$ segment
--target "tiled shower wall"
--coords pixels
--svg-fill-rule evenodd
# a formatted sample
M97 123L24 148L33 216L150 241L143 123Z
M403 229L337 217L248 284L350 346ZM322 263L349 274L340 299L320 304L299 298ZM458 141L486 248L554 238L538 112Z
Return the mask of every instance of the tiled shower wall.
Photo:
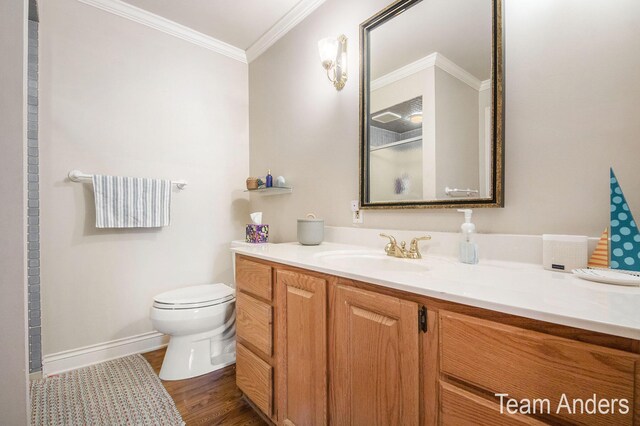
M39 194L39 164L38 119L38 23L30 20L28 24L28 151L27 159L28 165L28 268L29 356L29 367L30 373L41 371L42 367L41 328L40 284L40 234L39 221L40 217Z

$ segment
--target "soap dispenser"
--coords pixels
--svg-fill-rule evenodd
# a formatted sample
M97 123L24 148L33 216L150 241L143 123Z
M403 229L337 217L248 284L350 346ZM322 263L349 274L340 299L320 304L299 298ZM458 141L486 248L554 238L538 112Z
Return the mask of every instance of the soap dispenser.
M474 240L475 226L471 221L472 213L472 209L458 209L458 212L464 213L465 221L461 226L461 239L459 245L459 258L460 262L470 264L478 264L478 247Z

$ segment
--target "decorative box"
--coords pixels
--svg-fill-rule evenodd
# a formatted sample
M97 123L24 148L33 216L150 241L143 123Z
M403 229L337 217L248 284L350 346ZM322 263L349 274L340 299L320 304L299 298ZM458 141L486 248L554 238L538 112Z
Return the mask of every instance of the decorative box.
M268 243L269 225L265 224L248 224L246 227L246 242L251 243Z

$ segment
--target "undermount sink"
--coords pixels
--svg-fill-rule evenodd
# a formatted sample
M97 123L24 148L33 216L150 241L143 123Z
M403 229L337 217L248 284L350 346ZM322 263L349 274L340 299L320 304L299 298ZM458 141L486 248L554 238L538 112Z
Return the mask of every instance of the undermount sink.
M379 270L397 272L424 272L429 270L428 266L421 260L415 260L390 257L385 254L374 251L357 251L345 250L343 251L334 251L316 254L316 258L328 266L330 266L341 269L354 269Z

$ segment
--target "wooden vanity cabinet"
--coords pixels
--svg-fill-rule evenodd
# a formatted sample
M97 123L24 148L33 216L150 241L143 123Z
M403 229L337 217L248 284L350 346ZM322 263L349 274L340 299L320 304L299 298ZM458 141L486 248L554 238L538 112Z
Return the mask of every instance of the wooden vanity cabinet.
M605 425L640 425L640 341L543 322L426 297L237 255L237 384L249 400L276 425L530 425L553 424ZM627 399L629 410L612 415L556 413L556 408L563 393L569 398ZM496 393L506 393L517 399L548 398L553 412L529 414L507 412L501 409Z

